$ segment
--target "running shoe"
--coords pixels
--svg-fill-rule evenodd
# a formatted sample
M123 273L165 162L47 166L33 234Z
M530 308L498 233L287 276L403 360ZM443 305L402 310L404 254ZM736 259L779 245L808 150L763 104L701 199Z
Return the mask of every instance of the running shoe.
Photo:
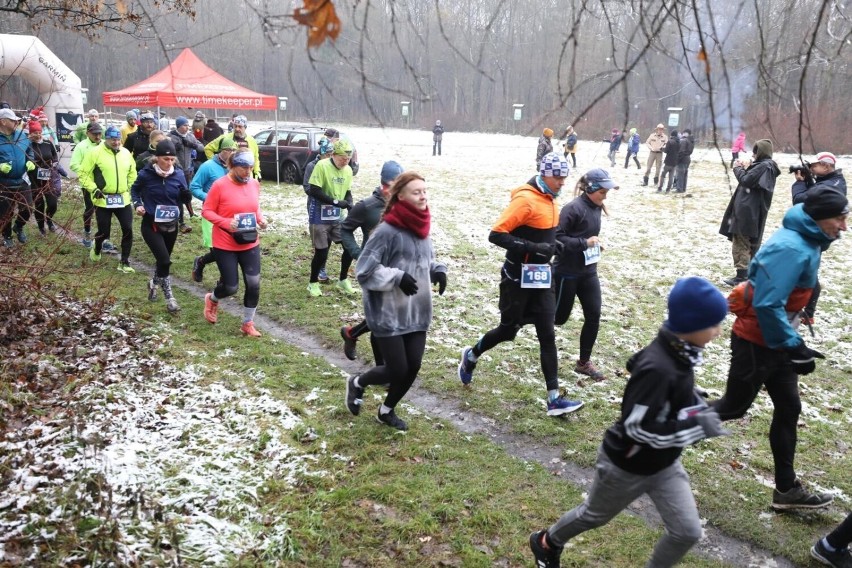
M126 262L120 262L118 266L117 265L117 270L121 272L126 274L135 273L135 269L134 269Z
M560 396L560 397L548 402L547 409L547 415L552 416L557 416L573 412L581 408L585 404L580 401L574 401L566 399Z
M359 375L353 375L347 379L346 388L346 405L349 411L355 416L359 415L363 401L364 389L356 386L355 381Z
M392 410L385 414L377 414L376 420L382 424L387 425L400 431L407 431L408 429L406 422L401 419L395 414L394 410Z
M541 540L546 531L542 530L531 534L529 540L529 544L536 561L536 568L560 568L560 558L563 548L546 549L541 545Z
M313 282L308 284L307 289L311 297L317 297L322 296L322 292L320 288L319 283Z
M357 338L353 338L351 335L352 326L345 326L340 329L341 336L344 342L344 346L343 351L348 360L355 360L357 357L357 353L356 349L357 345Z
M217 323L218 302L213 302L211 298L212 298L212 293L207 293L205 296L205 300L204 315L205 319L212 324Z
M461 354L461 359L458 368L458 375L462 383L466 385L471 383L473 376L473 372L476 366L476 363L469 360L468 355L472 350L472 348L463 348Z
M349 278L344 280L340 280L336 285L337 288L347 294L355 294L356 292L352 286Z
M204 265L202 261L202 256L196 256L193 262L191 277L194 282L199 283L203 282L203 273Z
M244 322L241 327L241 332L246 335L250 337L260 337L263 335L258 331L257 331L252 320L248 322Z

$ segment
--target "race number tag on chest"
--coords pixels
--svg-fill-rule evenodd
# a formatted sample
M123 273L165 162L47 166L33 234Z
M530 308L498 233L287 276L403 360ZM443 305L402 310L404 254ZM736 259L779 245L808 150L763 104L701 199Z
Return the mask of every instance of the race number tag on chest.
M321 220L326 221L330 221L339 220L341 216L341 208L333 205L323 204L321 207Z
M178 206L168 205L157 205L155 210L154 221L162 223L174 221L179 218L179 210Z
M521 288L542 289L551 288L551 266L548 264L522 264L521 277Z
M105 194L106 208L121 208L125 206L124 198L122 194Z
M585 265L590 265L599 262L601 255L601 250L600 245L595 245L595 246L588 248L584 251Z
M257 226L257 222L255 213L240 213L235 215L235 219L236 219L238 223L236 231L243 231L256 230Z
M49 180L51 176L51 169L49 168L38 168L37 171L37 179L40 180Z

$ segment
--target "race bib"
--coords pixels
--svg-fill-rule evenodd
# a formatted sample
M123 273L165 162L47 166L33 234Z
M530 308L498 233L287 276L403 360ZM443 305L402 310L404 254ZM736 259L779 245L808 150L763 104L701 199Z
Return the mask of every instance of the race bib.
M235 214L234 218L236 219L238 223L236 231L245 231L256 230L257 226L257 222L255 213L245 213Z
M171 205L157 205L155 210L154 219L155 222L164 223L173 221L179 218L179 207Z
M49 180L51 176L51 169L49 168L37 168L37 179L40 180Z
M330 221L339 220L341 216L341 208L333 205L322 204L320 212L322 221Z
M123 194L105 194L106 208L121 208L125 206Z
M548 264L522 264L521 277L521 288L540 289L551 288L551 266Z
M590 265L599 262L601 255L601 250L600 245L595 245L595 246L588 248L584 251L585 265Z

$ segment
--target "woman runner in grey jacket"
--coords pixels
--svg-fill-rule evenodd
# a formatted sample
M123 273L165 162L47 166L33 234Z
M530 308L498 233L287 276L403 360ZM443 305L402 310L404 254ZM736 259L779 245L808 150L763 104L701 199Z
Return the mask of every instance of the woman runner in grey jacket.
M395 414L394 408L412 386L420 368L425 347L426 334L432 319L432 300L430 283L439 285L439 294L443 294L446 286L446 266L435 261L432 243L429 237L430 219L425 180L415 172L404 172L395 181L390 190L383 220L372 233L356 264L356 275L363 292L363 302L366 319L384 357L384 363L360 375L354 375L347 380L346 405L352 414L359 415L365 388L370 385L389 385L388 394L378 413L377 420L399 430L407 430L407 424Z

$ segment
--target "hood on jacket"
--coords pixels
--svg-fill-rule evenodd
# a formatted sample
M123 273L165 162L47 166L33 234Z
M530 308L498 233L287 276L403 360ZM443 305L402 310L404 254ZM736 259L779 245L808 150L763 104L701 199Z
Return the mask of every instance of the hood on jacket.
M821 250L825 251L834 240L824 233L813 219L803 211L803 204L797 204L789 209L783 217L782 226L787 229L797 232L805 238L819 244Z
M520 192L527 191L552 199L552 195L540 188L537 183L535 176L528 181L526 185L521 186L512 190L510 194L510 199L514 199Z
M771 140L765 139L761 139L756 142L753 148L753 152L755 157L755 161L764 160L762 159L772 158L773 154L773 145Z

